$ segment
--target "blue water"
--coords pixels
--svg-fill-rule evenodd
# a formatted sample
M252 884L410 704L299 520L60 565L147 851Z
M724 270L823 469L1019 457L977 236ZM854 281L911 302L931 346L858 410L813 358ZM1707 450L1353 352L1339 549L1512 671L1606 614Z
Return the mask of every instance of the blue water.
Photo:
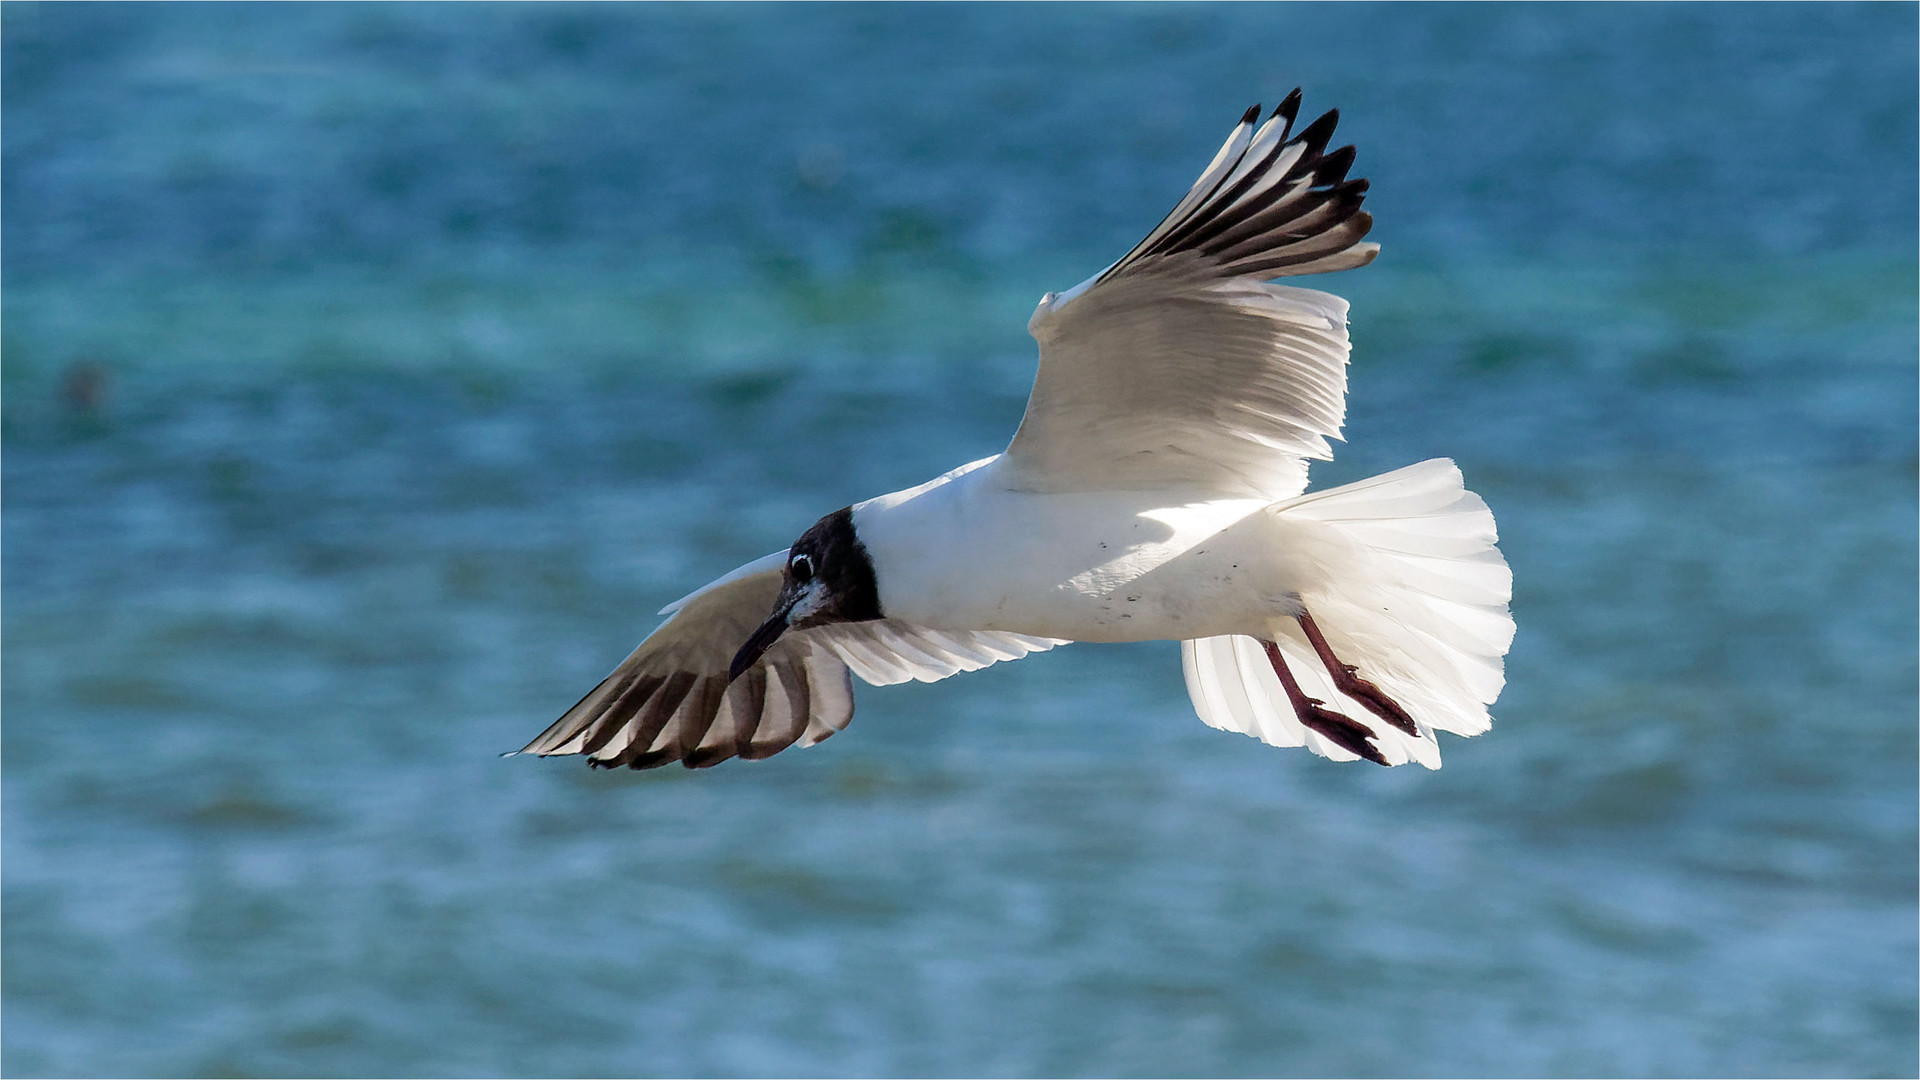
M3 7L4 407L4 1035L8 1075L1912 1075L1916 1073L1916 573L1919 34L1914 6L916 7L7 6ZM506 760L646 633L660 604L789 540L821 513L999 449L1017 422L1032 368L1031 303L1116 258L1167 209L1244 108L1299 84L1357 146L1384 252L1374 267L1317 281L1354 301L1350 439L1316 484L1448 454L1498 514L1520 629L1493 733L1446 743L1443 772L1342 766L1202 727L1186 704L1174 645L1077 646L930 686L863 688L853 727L822 747L705 772L591 773L575 761Z

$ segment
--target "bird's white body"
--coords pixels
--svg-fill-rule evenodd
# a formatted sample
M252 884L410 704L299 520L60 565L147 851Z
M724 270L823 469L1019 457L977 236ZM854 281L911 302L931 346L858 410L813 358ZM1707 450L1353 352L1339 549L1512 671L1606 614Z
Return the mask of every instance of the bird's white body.
M933 680L1069 642L1180 641L1188 693L1205 723L1337 759L1440 766L1435 730L1471 736L1488 728L1514 626L1506 608L1512 585L1490 513L1449 460L1434 459L1332 490L1306 494L1308 460L1328 458L1346 414L1347 302L1328 293L1270 283L1276 277L1352 269L1372 261L1362 180L1346 180L1353 148L1323 153L1337 113L1293 134L1297 91L1261 126L1250 111L1175 210L1125 257L1076 288L1043 296L1028 327L1041 348L1037 377L1020 427L1004 453L824 517L789 549L741 567L665 609L668 619L600 685L525 749L536 754L585 754L597 765L711 764L730 756L756 758L830 737L852 717L851 675L875 684Z
M926 484L856 505L853 520L877 570L882 608L890 618L942 629L993 630L1079 641L1179 640L1233 633L1257 634L1299 611L1297 597L1307 569L1287 557L1280 519L1263 511L1272 501L1259 498L1196 499L1194 492L1154 490L1048 493L1017 490L998 456L965 466Z

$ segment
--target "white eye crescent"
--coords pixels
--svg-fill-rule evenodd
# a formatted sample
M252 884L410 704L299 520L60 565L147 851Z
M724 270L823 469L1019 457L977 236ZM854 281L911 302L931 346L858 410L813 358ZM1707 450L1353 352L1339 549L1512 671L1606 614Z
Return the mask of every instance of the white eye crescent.
M793 556L790 562L789 569L792 576L796 582L805 583L812 578L814 571L813 563L810 557L804 554Z

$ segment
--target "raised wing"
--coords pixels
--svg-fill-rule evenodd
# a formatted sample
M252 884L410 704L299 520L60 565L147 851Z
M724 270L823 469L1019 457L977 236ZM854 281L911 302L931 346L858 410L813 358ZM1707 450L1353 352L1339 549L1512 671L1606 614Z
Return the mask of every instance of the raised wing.
M845 727L853 714L852 673L874 684L937 679L1054 646L1059 641L994 632L968 633L937 631L892 620L840 624L787 633L730 686L727 679L728 662L773 606L787 554L784 550L741 567L663 610L669 617L603 681L520 752L545 756L584 754L594 766L651 768L677 761L690 768L707 767L734 756L755 761L794 745L812 746Z
M1305 489L1307 458L1327 459L1344 419L1347 302L1317 291L1264 284L1270 278L1362 267L1377 254L1378 245L1362 242L1372 220L1360 207L1368 182L1345 179L1354 158L1353 147L1323 153L1338 118L1333 111L1292 135L1300 97L1297 89L1257 128L1258 110L1250 110L1206 171L1163 222L1119 262L1073 290L1044 298L1028 327L1040 344L1040 366L1026 413L1003 464L1018 487L1041 491L1180 488L1229 496L1290 497Z

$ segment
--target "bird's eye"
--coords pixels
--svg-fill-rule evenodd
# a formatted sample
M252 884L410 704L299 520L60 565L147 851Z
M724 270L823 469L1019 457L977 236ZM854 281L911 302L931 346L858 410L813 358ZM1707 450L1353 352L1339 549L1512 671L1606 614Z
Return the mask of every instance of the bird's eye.
M812 578L814 571L813 563L810 557L804 554L793 556L789 566L791 575L796 582L805 583Z

